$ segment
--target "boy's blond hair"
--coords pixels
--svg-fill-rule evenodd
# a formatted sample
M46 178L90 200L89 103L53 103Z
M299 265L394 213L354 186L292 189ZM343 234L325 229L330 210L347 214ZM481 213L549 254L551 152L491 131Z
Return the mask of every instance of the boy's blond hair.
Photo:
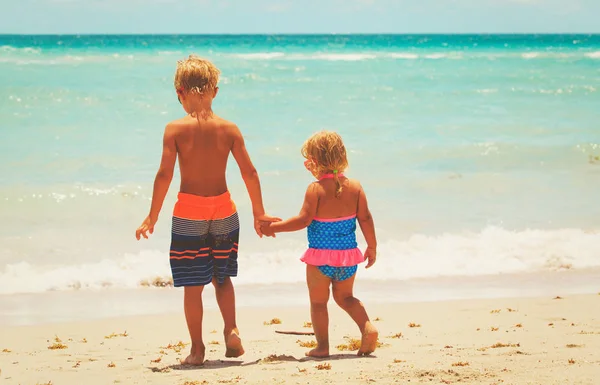
M348 168L348 163L346 149L341 137L338 133L330 131L320 131L311 136L304 144L301 150L302 155L313 162L314 167L313 172L317 176L323 175L329 173L333 173L336 186L336 197L340 197L342 190L342 186L337 175L344 172Z
M176 90L200 94L216 89L220 73L219 69L210 61L199 57L195 55L190 55L187 59L178 61L177 66L174 83Z

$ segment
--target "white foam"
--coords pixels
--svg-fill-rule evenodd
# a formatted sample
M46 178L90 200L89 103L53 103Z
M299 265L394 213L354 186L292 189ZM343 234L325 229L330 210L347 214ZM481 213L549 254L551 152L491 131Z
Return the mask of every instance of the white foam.
M420 58L418 54L408 53L392 53L388 55L390 58L401 59L412 60Z
M588 232L578 229L510 231L496 227L489 227L478 233L446 234L438 236L413 235L407 239L386 241L380 244L378 262L371 270L361 272L361 277L372 280L401 280L405 279L450 276L475 276L506 273L535 272L600 267L600 232ZM33 293L53 290L100 289L109 287L126 288L137 288L142 281L151 281L157 278L168 279L171 273L166 253L147 249L136 255L130 254L114 259L108 258L91 263L47 267L23 262L5 265L0 272L0 294ZM301 245L291 247L267 253L240 253L240 272L236 284L263 284L303 282L304 270L299 258L303 250Z
M2 46L0 46L0 52L9 53L18 53L35 54L39 54L43 51L42 50L38 48L29 47L17 48L12 46L6 45Z
M285 56L285 54L280 52L273 52L271 53L264 52L260 53L254 53L236 54L230 55L233 57L246 60L269 60L279 58L281 58Z
M596 59L600 59L600 51L594 51L596 52L586 53L585 55L586 57Z
M523 53L521 56L526 59L531 59L536 58L540 56L540 53L536 52L526 52L528 53Z

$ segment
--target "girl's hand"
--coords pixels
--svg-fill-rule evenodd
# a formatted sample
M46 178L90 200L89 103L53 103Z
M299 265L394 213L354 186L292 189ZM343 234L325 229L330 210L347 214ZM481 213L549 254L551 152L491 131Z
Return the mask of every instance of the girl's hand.
M376 256L377 252L376 249L368 247L365 252L364 257L365 255L365 261L369 260L366 267L367 269L374 265L376 261Z
M140 241L140 236L142 236L146 239L148 239L148 235L145 233L149 232L151 234L153 233L156 220L154 220L149 216L145 218L145 219L138 229L136 231L136 239Z

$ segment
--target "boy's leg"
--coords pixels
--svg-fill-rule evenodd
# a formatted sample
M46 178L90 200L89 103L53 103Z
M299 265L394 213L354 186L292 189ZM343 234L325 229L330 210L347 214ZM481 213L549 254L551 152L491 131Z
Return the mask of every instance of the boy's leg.
M184 307L185 315L191 339L191 347L190 354L182 363L186 365L201 365L204 363L205 353L205 346L203 342L202 335L203 309L202 294L204 286L188 286L184 288Z
M239 335L239 331L236 324L235 293L234 288L230 277L225 277L222 283L218 282L217 277L213 277L213 284L215 288L216 299L224 321L224 335L226 346L226 357L233 358L239 357L245 353Z
M344 310L348 313L358 326L362 335L361 346L357 355L367 355L375 351L377 346L378 332L371 322L363 305L358 299L353 296L353 287L356 274L342 281L333 281L333 296L336 303Z
M329 288L331 280L320 272L317 266L307 265L306 275L311 307L311 319L318 347L306 353L307 356L316 357L329 357L329 352L328 324L329 322L327 305L330 293Z

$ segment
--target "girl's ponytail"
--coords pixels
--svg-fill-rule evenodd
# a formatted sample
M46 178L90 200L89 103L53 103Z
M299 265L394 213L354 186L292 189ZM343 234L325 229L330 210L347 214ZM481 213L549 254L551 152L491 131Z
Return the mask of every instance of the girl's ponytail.
M342 192L342 185L339 179L338 174L338 170L334 170L333 172L334 176L334 179L336 187L335 197L338 198L339 198Z

